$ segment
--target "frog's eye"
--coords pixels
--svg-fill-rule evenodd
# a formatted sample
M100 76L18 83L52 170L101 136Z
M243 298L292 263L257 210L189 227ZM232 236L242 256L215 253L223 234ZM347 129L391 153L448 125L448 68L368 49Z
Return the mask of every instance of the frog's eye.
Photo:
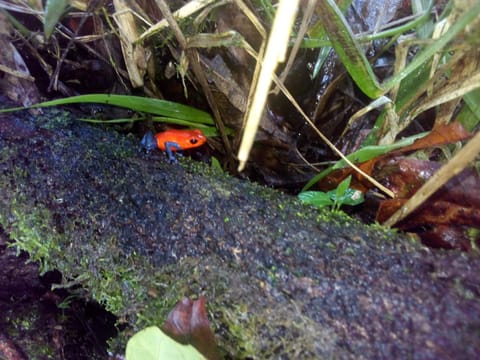
M195 138L191 138L190 141L191 144L196 144L198 141L199 140Z

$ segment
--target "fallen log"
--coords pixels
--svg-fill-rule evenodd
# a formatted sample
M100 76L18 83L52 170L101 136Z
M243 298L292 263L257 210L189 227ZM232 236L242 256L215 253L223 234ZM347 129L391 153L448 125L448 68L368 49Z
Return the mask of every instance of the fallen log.
M78 283L129 327L113 347L122 352L127 337L145 326L162 324L175 303L183 297L205 295L212 325L222 354L230 358L474 358L480 351L479 258L473 254L430 250L405 237L378 227L368 227L341 214L316 210L298 203L293 197L220 173L203 164L183 159L179 165L169 164L161 154L148 156L138 151L138 141L109 130L80 123L64 111L50 110L36 117L21 113L0 116L0 224L19 249L28 251L32 259L40 262L42 270L59 269L65 278L65 286Z

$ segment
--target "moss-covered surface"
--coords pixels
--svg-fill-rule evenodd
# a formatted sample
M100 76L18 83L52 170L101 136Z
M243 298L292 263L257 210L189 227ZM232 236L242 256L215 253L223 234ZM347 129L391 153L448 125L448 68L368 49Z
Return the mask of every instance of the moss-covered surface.
M315 210L301 205L292 198L269 189L232 178L185 159L178 165L169 164L161 154L140 155L136 140L74 121L61 111L53 110L44 116L20 118L19 114L0 117L0 223L20 249L27 250L34 259L41 261L43 270L55 268L61 271L68 281L75 281L84 286L95 300L99 301L130 326L113 346L120 350L126 337L144 326L162 323L174 304L183 297L204 294L218 342L225 354L233 358L386 357L408 358L472 357L480 351L479 260L477 256L450 252L434 252L396 234L367 227L345 217Z
M10 242L0 227L0 359L19 360L28 359L32 360L81 359L97 360L107 358L107 339L115 335L114 316L106 312L96 303L87 301L83 295L84 291L81 287L51 291L51 285L60 281L62 275L55 271L39 276L39 268L36 263L28 261L29 257L26 253L17 254L14 247L9 246Z

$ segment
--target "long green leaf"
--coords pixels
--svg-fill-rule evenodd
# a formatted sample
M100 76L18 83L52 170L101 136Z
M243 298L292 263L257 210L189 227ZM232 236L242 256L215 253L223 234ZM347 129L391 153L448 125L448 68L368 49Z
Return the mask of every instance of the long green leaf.
M463 96L464 103L465 103L457 118L460 123L464 126L467 131L473 131L476 126L480 123L480 89L476 89L467 94Z
M341 11L333 0L321 0L318 4L318 14L330 39L332 45L343 64L357 85L365 94L371 98L375 98L386 92L378 82L374 73L365 56L361 47L355 38L353 33Z
M37 108L54 106L81 103L99 103L109 105L117 106L130 109L134 111L153 114L154 115L185 120L200 124L215 125L212 117L206 112L181 104L164 100L148 98L136 96L103 94L88 94L39 103L26 108L20 107L0 110L0 112L5 112L21 110L31 108Z

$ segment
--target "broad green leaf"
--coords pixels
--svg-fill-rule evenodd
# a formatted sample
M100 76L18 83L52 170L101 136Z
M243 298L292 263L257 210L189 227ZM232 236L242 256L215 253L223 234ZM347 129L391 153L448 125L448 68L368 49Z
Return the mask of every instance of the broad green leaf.
M68 0L47 0L46 3L44 19L44 31L45 37L48 41L55 27L64 13L68 5Z
M351 179L351 175L346 178L337 186L335 194L335 199L337 203L345 193L349 187L350 185Z
M127 344L126 351L126 360L183 360L203 360L206 358L196 350L193 346L181 344L172 339L155 326L151 326L137 333L130 338Z
M340 198L334 198L333 200L340 205L348 205L352 206L360 204L364 202L364 196L362 192L358 190L356 190L352 188L348 188Z
M349 205L353 206L362 203L364 200L364 196L360 191L350 188L344 189L342 196L337 197L337 189L326 192L316 191L309 191L301 192L298 197L303 203L315 206L315 207L320 208L327 206L337 205L339 207L342 205Z
M214 156L212 156L211 159L211 168L221 173L223 173L223 169L218 159Z
M331 198L330 194L324 192L318 191L304 191L299 194L298 197L303 203L309 204L319 208L331 205L335 204Z

